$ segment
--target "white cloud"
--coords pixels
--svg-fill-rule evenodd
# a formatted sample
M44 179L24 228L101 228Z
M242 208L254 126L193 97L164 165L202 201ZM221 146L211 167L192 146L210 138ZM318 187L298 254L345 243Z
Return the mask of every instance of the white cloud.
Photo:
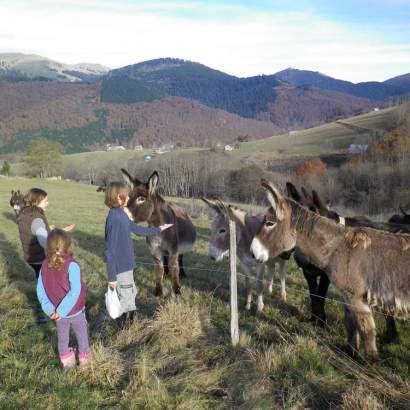
M179 3L143 3L118 6L119 2L89 2L51 3L47 0L36 2L36 8L25 2L17 0L7 5L0 1L0 39L1 51L10 50L35 53L66 63L88 62L104 64L112 68L160 57L175 57L189 59L238 76L248 76L260 74L270 74L290 66L298 68L319 71L335 77L353 81L381 80L410 71L410 44L384 44L371 33L359 32L307 13L259 13L239 8L224 6L224 13L209 14L212 8L206 7L206 17L200 19L199 14L203 7L200 3L193 2ZM180 13L181 9L188 13Z

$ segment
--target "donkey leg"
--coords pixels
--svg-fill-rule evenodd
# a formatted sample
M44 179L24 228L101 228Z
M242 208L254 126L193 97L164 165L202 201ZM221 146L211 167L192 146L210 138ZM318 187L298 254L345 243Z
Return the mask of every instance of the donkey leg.
M264 307L263 296L263 292L264 284L263 282L265 265L259 264L258 264L256 268L256 278L257 298L257 310L258 312L262 312Z
M317 289L316 306L316 315L319 320L319 324L323 327L326 322L326 318L325 305L326 297L329 285L330 285L330 281L328 277L325 273L321 273L319 280L319 284Z
M387 317L386 315L386 334L385 339L386 343L391 343L396 344L400 343L400 340L396 325L394 318L394 317L388 315Z
M310 297L311 312L311 316L309 320L309 321L314 322L318 321L317 320L317 297L315 296L317 291L317 275L311 272L306 268L303 268L303 273L306 280L308 284Z
M172 284L173 290L176 295L181 293L180 290L179 269L178 258L178 254L173 254L175 255L170 255L169 264L170 262L170 269L172 280Z
M268 283L267 290L269 294L272 294L273 292L273 287L275 271L276 263L270 263L270 261L267 265L267 269L269 280L268 278Z
M162 255L158 255L160 256L154 256L154 269L156 280L156 284L155 293L154 291L155 296L162 296L163 294L163 282L164 268Z
M350 302L350 308L357 322L358 328L360 333L363 338L364 342L365 355L366 359L370 362L374 362L378 360L378 355L376 343L376 329L374 320L373 315L369 306L359 299Z
M241 269L245 275L246 289L246 303L245 307L246 311L251 309L252 297L252 293L251 274L250 269L246 265L241 262L240 263Z
M345 306L345 324L347 335L350 353L352 357L357 356L360 346L360 335L358 330L358 326L354 316L348 307L349 306Z
M169 272L169 259L168 255L163 255L163 259L164 273L165 276L168 276Z
M185 278L187 276L184 270L183 259L183 254L179 254L178 260L179 264L179 272L180 278Z
M286 260L279 258L279 272L281 291L281 297L282 301L286 302L287 297L286 288Z

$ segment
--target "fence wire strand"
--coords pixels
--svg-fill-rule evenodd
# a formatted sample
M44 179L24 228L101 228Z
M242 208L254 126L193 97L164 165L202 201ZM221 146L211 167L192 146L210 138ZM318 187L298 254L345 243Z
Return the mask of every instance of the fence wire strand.
M292 288L289 288L290 291L296 293L300 294L304 296L313 296L318 298L323 299L328 302L345 306L350 308L350 304L343 301L315 294L311 294L310 292L304 290ZM228 275L231 273L227 270L217 269L213 269L191 265L186 266L184 263L184 269L204 271L218 273L222 273ZM409 322L410 320L405 318L396 316L379 311L372 308L372 312L381 316L394 318L404 322ZM137 264L154 267L156 265L152 262L148 262L148 259L144 258L144 260L138 260ZM260 282L265 283L265 280L261 280L253 276L252 280L256 282ZM246 278L247 276L241 272L237 272L237 275ZM280 284L273 282L273 286L276 288L280 288ZM286 290L288 293L288 288Z

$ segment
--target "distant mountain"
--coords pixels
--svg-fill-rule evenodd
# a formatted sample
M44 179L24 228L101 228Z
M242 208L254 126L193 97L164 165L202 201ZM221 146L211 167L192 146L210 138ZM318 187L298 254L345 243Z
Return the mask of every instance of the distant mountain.
M117 104L101 103L99 97L101 87L97 84L66 83L51 81L26 81L14 82L0 81L0 154L24 151L32 139L41 136L60 142L68 153L86 151L110 142L119 142L127 144L132 141L141 143L148 147L166 142L188 146L214 146L217 142L228 143L234 142L240 137L249 140L267 137L282 131L271 122L245 118L180 97L169 97L149 103Z
M50 80L54 80L66 82L96 81L109 71L110 68L95 64L82 63L73 65L63 64L47 58L36 55L17 53L0 53L0 78L12 80L29 80L33 79Z
M281 81L272 76L259 76L247 78L238 78L210 68L198 63L177 59L165 58L145 62L110 71L102 83L101 98L103 102L124 103L130 103L142 101L150 101L168 96L179 96L195 100L214 108L220 109L246 117L252 118L257 113L265 110L268 102L274 102L275 96L274 87L281 85Z
M395 77L385 81L384 84L395 87L399 88L405 92L410 94L410 73L406 74Z
M333 121L336 119L348 117L369 111L376 106L375 102L336 91L324 90L312 87L296 87L288 85L285 85L275 88L276 96L275 101L267 105L267 113L260 113L255 117L260 119L269 120L280 128L289 129L298 129L309 128L321 124Z
M410 81L406 81L405 87L399 77L383 82L363 82L355 84L347 81L335 79L321 73L305 70L300 70L291 68L275 73L275 77L279 79L295 86L304 86L315 87L321 89L335 91L352 95L358 97L375 100L384 100L391 97L402 95L410 91Z
M86 63L66 65L39 56L12 53L0 55L0 153L23 151L33 137L42 136L62 142L68 152L83 151L107 142L120 141L124 142L137 141L150 145L170 141L192 146L209 146L219 142L232 142L237 138L256 139L277 134L285 130L306 128L369 111L375 107L382 107L388 97L404 95L410 91L410 74L393 78L382 83L374 82L354 84L347 81L338 80L317 72L288 69L273 75L264 75L246 78L239 78L191 61L169 58L156 59L108 71L106 67Z
M299 128L316 125L321 122L366 111L378 104L339 92L330 95L328 89L324 91L320 89L320 81L308 87L313 89L308 93L306 86L292 85L292 78L280 78L275 75L268 75L245 78L238 78L190 61L168 58L164 58L145 62L110 71L102 82L101 100L105 102L118 103L149 102L169 96L180 96L198 101L211 107L221 109L244 117L268 120L282 128ZM296 98L303 94L303 104Z

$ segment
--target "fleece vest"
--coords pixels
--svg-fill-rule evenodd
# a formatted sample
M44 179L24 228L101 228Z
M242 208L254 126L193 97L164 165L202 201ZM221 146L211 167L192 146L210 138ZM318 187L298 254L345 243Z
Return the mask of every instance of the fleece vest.
M58 307L58 306L66 295L70 290L70 285L68 272L70 263L75 261L71 257L67 257L62 267L58 269L53 269L48 266L48 259L44 260L41 270L41 276L44 288L47 296L54 306ZM84 309L86 301L87 293L82 274L81 272L81 289L80 294L74 306L68 314L70 316L75 314Z
M32 234L31 230L31 226L34 219L38 218L42 219L45 225L48 233L50 229L46 218L42 209L35 207L25 207L20 213L17 220L20 238L22 244L24 255L25 260L29 263L41 263L45 258L45 254L44 250L39 243L35 235Z

